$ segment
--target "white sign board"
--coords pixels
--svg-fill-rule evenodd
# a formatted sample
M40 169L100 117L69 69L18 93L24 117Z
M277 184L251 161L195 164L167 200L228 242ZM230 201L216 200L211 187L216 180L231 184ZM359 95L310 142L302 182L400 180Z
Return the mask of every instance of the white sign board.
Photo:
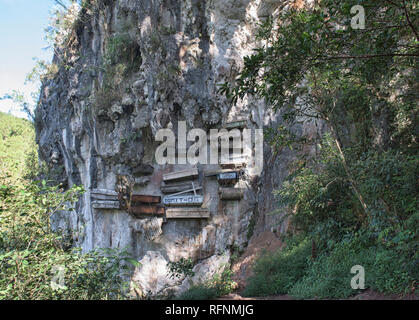
M228 180L237 179L238 177L238 176L237 172L225 172L227 173L222 173L218 174L218 180Z
M163 198L163 204L168 205L201 205L203 202L203 196L201 195L187 195L183 196L179 195L180 196L168 196Z

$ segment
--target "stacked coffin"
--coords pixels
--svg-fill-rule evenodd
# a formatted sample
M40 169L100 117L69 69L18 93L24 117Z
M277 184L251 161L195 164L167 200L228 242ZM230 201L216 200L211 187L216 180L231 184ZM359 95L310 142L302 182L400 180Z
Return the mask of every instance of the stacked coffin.
M141 217L143 215L164 215L165 211L163 206L159 205L161 202L161 197L157 196L137 194L131 194L130 205L128 211L132 214L137 217ZM91 196L94 200L92 202L92 207L95 209L116 209L121 210L121 206L118 197L118 193L112 190L102 189L93 189L91 192Z
M165 208L160 205L161 201L161 197L159 196L133 194L131 197L131 204L129 210L128 208L129 213L133 214L135 217L140 218L145 215L154 215L163 216L165 212Z
M94 189L92 190L91 191L91 196L93 200L92 203L92 207L95 209L120 209L120 203L118 199L118 193L112 190L102 189Z
M222 169L213 171L207 171L205 176L209 177L212 176L216 176L220 186L219 191L220 199L229 201L234 200L240 200L243 198L244 190L241 188L235 188L234 186L244 174L244 169L248 160L246 156L240 153L240 154L235 155L233 149L233 155L229 155L229 163L223 163L220 165ZM246 120L236 120L234 121L225 123L224 128L227 129L237 129L241 130L246 128L247 122Z
M196 192L202 191L202 187L196 179L199 174L197 167L191 169L173 172L163 175L163 179L164 183L161 187L162 192L166 194L163 198L163 205L170 207L166 209L166 218L209 218L209 210L204 208L194 208L197 207L201 207L203 203L203 196Z
M235 184L240 178L242 174L243 176L243 172L242 170L232 169L221 169L217 170L214 170L206 171L205 174L206 177L216 176L218 181L220 185L231 185Z
M241 188L235 188L234 186L238 181L243 174L244 174L244 170L232 169L221 169L215 170L206 171L205 174L206 177L216 176L220 186L219 190L220 200L240 200L243 198L244 190Z

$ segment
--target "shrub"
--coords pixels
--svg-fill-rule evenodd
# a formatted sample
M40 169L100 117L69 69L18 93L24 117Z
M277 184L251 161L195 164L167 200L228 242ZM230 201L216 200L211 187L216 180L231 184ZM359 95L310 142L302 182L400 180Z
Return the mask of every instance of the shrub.
M209 287L205 285L201 284L201 285L194 286L189 289L180 295L177 299L180 300L210 300L216 298L218 295L217 289L212 287Z
M243 294L245 296L262 296L280 294L286 294L292 286L302 277L309 261L311 249L310 243L307 239L296 245L292 245L289 247L272 254L265 254L258 259L254 267L254 275L248 279L248 283Z
M70 210L72 205L78 198L83 189L79 187L74 187L65 192L57 187L49 187L46 182L31 182L23 181L18 185L8 176L0 175L0 299L117 299L125 297L124 292L127 288L124 280L131 268L130 263L135 264L126 251L107 249L100 249L87 253L83 253L76 249L71 249L71 241L51 229L50 222L50 215L60 210ZM60 286L55 289L51 282L56 277Z
M229 268L226 268L220 273L215 274L211 281L209 282L209 286L216 289L217 295L218 296L223 296L228 294L232 292L237 286L237 284L232 278L234 274L233 273Z
M373 265L375 254L374 248L361 250L346 242L342 242L337 244L330 254L326 253L321 254L315 261L310 262L306 271L305 275L290 288L289 294L294 297L299 298L346 298L356 293L351 287L351 279L354 275L350 273L352 266L356 265L360 265L364 267L366 275L370 274L373 269ZM370 277L366 277L366 286L368 286Z
M126 32L115 34L108 39L106 50L101 68L100 68L103 73L103 82L101 86L95 94L94 106L98 109L107 109L111 107L113 103L121 99L121 92L123 92L127 76L132 72L134 72L140 67L142 62L140 49L135 39Z
M237 287L237 283L232 280L233 272L228 268L224 268L224 270L214 275L212 279L204 283L198 284L193 286L179 296L177 299L182 300L207 300L226 295L230 293Z
M193 270L194 264L191 258L188 259L182 258L180 260L176 262L172 262L172 261L168 262L168 271L170 278L174 279L177 278L181 278L183 275L188 276L193 276L194 274Z
M350 284L351 280L354 275L350 273L352 266L357 265L364 267L365 273L365 289L369 288L377 290L381 292L402 294L411 292L414 285L415 278L413 273L414 265L405 262L409 260L402 256L396 250L377 245L366 247L367 243L364 238L356 237L353 240L339 242L330 253L324 252L320 255L316 261L312 261L308 266L304 276L290 289L289 294L297 298L317 298L321 299L330 298L347 298L359 292L359 290L352 289Z

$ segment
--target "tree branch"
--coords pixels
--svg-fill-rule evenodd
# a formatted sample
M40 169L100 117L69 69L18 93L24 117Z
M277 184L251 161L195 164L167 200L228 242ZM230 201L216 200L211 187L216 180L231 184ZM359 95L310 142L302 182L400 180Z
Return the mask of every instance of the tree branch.
M349 55L345 56L331 56L319 57L327 60L342 59L367 59L381 57L393 57L397 56L408 57L419 57L419 53L410 53L412 54L406 53L407 54L399 53L396 53L392 54L382 54L362 55L357 55L353 56Z
M414 33L416 37L416 38L419 42L419 36L413 24L410 19L407 8L406 2L407 1L403 0L403 5L406 18L410 27Z

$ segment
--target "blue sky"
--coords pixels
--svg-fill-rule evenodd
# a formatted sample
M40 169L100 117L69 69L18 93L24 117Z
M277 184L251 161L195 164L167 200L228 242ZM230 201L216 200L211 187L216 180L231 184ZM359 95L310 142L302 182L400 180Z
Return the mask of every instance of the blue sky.
M42 50L48 45L44 38L44 28L48 25L50 12L54 5L54 0L0 0L0 97L13 90L19 90L25 93L29 101L32 101L30 93L36 89L36 85L24 85L26 76L32 69L35 63L32 58L36 57L50 61L52 55L51 50ZM17 116L26 117L20 110L20 107L9 100L0 100L0 111L5 112L9 112Z

